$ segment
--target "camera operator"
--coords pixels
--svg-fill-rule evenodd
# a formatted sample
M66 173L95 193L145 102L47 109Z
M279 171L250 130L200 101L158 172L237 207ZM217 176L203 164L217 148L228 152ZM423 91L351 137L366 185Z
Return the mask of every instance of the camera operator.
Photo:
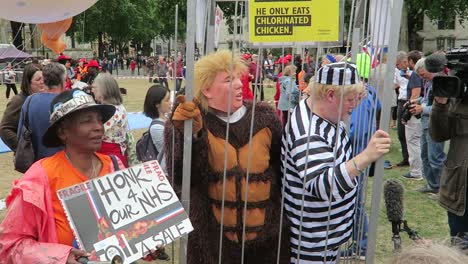
M435 141L441 142L446 140L450 140L450 146L440 182L439 202L448 212L448 222L450 230L450 235L453 237L458 236L463 238L468 231L467 194L467 183L468 153L467 149L468 143L468 103L466 98L457 98L435 97L430 119L430 134Z
M432 93L432 81L436 73L432 73L427 71L425 63L426 58L422 58L416 63L415 70L418 75L423 79L423 84L422 97L416 101L420 104L413 104L410 110L413 115L417 115L421 114L421 123L422 127L421 142L421 157L423 165L423 174L427 182L426 188L419 191L423 192L437 194L439 190L439 186L443 163L447 157L443 151L444 149L444 141L435 142L431 137L429 133L429 115L431 111L433 98Z

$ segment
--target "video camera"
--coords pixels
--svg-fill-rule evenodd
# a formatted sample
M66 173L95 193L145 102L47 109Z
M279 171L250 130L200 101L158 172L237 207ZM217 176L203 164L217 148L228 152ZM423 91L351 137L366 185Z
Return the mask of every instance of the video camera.
M433 80L433 95L438 97L455 98L464 99L468 95L467 91L468 83L468 45L462 45L462 48L457 48L447 51L445 55L440 53L433 54L427 57L425 63L427 71L434 73L443 71L447 66L451 71L451 76L436 76Z

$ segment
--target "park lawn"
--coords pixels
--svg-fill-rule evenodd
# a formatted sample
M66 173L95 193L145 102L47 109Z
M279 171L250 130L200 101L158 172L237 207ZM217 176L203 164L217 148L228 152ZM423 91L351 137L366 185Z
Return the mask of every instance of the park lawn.
M424 181L411 181L403 179L401 175L407 172L408 167L402 168L394 168L390 170L385 170L384 176L385 180L390 179L400 179L405 187L405 219L408 220L410 227L417 231L422 238L445 242L449 240L446 211L439 206L437 202L431 199L428 195L419 193L414 190L424 185ZM118 79L119 86L126 88L128 93L124 98L124 104L129 112L139 112L143 110L144 99L147 89L151 84L147 80L141 79ZM383 198L382 199L378 229L377 251L375 263L384 263L392 256L391 225L387 220ZM3 199L9 193L12 181L19 178L22 175L13 170L13 155L10 153L0 154L0 168L2 172L0 179L0 199ZM392 148L390 153L385 157L394 164L398 163L401 159L399 145L395 130L389 130L392 137ZM175 254L172 253L172 245L166 249L170 256L175 259L175 263L178 263L178 243L175 243ZM274 86L265 88L265 96L266 100L272 100L275 92ZM369 213L372 187L372 178L370 178L367 191L367 207ZM3 115L7 100L0 100L0 114ZM132 131L136 139L140 138L145 129ZM402 234L404 247L412 244L406 235ZM4 94L6 88L3 84L0 88L0 95ZM0 210L0 219L3 219L6 210ZM174 87L171 83L169 87Z

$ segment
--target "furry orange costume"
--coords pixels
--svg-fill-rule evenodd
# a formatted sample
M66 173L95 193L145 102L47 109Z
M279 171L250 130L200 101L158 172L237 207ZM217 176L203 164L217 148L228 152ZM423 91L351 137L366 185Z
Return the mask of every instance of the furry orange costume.
M280 163L281 123L273 108L265 103L256 103L255 108L251 154L249 155L250 126L253 113L253 103L249 101L242 103L242 84L239 77L245 68L237 58L233 63L232 87L225 80L229 77L231 52L218 52L201 59L195 66L195 95L199 103L183 102L177 106L172 117L172 122L167 123L165 131L165 142L167 171L171 174L173 165L174 170L173 183L176 190L180 189L182 181L183 153L183 120L193 118L194 137L192 147L190 206L190 216L194 229L189 235L187 256L188 264L218 264L223 198L223 184L225 186L221 260L223 264L241 263L242 241L245 240L244 264L276 263L279 233L282 229L280 263L289 263L289 226L285 216L281 227L281 178ZM228 157L225 165L226 128L227 124L225 107L229 103L223 101L230 92L234 94L231 104L236 120L229 123L229 140L227 146ZM248 183L245 177L249 166L249 174ZM247 209L244 217L244 206L247 199ZM223 177L226 166L226 178ZM251 156L250 165L247 159ZM245 222L245 236L243 233Z

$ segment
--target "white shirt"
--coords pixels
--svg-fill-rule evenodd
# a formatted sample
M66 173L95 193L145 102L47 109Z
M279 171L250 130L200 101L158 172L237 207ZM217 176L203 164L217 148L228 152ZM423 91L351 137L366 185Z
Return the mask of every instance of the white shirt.
M399 85L399 91L398 100L407 100L407 89L408 81L410 81L406 78L401 76L400 74L400 70L397 68L395 68L394 80L394 84Z
M273 70L273 63L271 59L266 59L264 63L265 69L272 70Z
M244 116L247 111L247 109L243 104L242 107L237 110L230 115L229 118L229 120L227 116L215 115L222 120L227 123L228 122L232 124L237 122Z

